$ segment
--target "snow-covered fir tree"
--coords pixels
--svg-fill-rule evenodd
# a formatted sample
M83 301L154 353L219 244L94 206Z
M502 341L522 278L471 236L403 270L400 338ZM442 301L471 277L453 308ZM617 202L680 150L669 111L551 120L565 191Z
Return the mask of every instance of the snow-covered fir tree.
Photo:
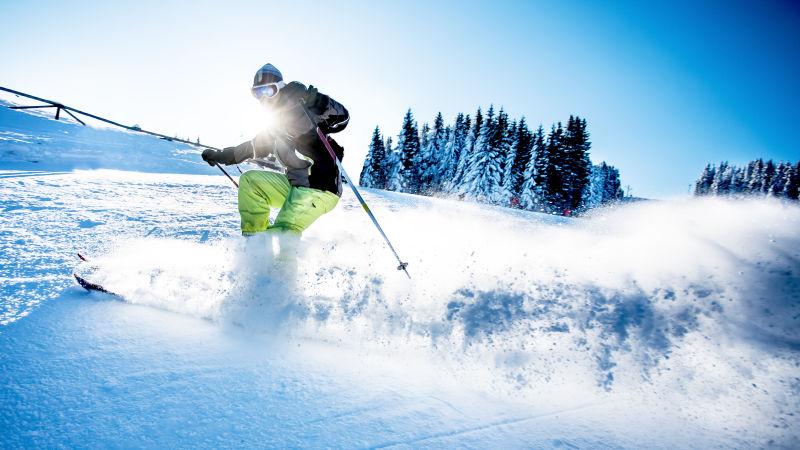
M469 129L469 115L465 117L463 113L459 113L456 117L452 132L448 134L443 153L439 166L440 178L439 184L442 192L449 192L453 189L451 185L455 175L459 160L463 151Z
M608 165L604 161L599 165L593 165L588 196L584 201L586 206L590 208L600 206L606 203L621 199L623 198L623 193L618 169Z
M787 198L797 200L799 196L800 192L800 160L794 166L789 177L786 188L786 194Z
M753 161L753 169L750 177L748 181L748 185L747 192L751 194L759 192L763 189L764 179L764 165L763 161L760 157L759 159Z
M749 189L749 183L753 176L754 171L755 167L755 161L748 162L743 171L742 177L742 181L743 185L739 188L739 193L746 193Z
M415 177L417 181L417 193L424 194L428 193L428 183L425 179L425 174L429 171L430 161L426 152L429 146L431 131L427 122L424 122L421 128L418 126L419 134L420 149L416 157L414 165L415 171L416 172Z
M464 148L460 155L458 164L451 185L450 192L463 195L463 186L465 174L467 173L469 162L474 152L483 127L484 118L480 107L475 114L475 120L471 129L467 136Z
M710 190L713 195L728 195L730 192L730 188L732 183L733 173L732 167L728 163L727 161L723 161L715 172L715 175Z
M471 144L471 148L467 159L464 163L463 174L458 183L457 192L462 196L467 196L473 200L475 196L474 194L477 189L477 181L480 176L480 168L484 159L485 151L489 144L490 137L493 132L495 119L493 105L490 105L486 115L483 119L477 138Z
M403 121L402 129L398 136L397 151L400 155L401 166L399 176L400 190L404 192L413 193L417 193L420 185L418 177L418 171L415 165L419 158L420 148L420 141L417 127L411 109L408 109Z
M402 191L403 187L402 168L403 168L402 157L397 147L393 145L392 137L388 137L386 141L385 148L386 155L385 162L382 166L382 170L385 174L386 180L385 185L385 189L393 191Z
M570 115L562 142L564 162L562 168L564 177L563 196L565 203L563 207L573 212L583 205L583 197L588 194L592 164L589 158L590 143L585 119Z
M447 136L446 130L442 114L439 112L435 119L433 128L428 129L427 125L423 126L423 130L422 135L426 137L421 143L420 161L424 162L420 166L420 180L421 192L431 193L440 191L441 181L441 162L446 144Z
M774 197L785 197L786 185L791 174L791 165L781 162L776 165L775 174L768 190L768 195Z
M497 128L495 129L494 145L496 149L496 165L498 169L497 180L486 186L490 192L488 196L491 202L503 206L509 206L510 198L506 199L503 191L504 179L506 172L506 166L514 144L514 138L513 134L516 128L516 120L512 123L507 113L501 108L498 114ZM513 162L513 155L511 159Z
M366 158L361 173L359 183L360 186L375 188L383 188L385 185L385 174L383 171L383 166L385 162L385 151L384 142L379 127L376 126L372 138Z
M620 173L616 167L607 165L607 174L605 179L603 197L603 203L624 199L624 192L622 188ZM607 163L603 162L604 166Z
M445 193L450 180L448 176L450 169L445 165L446 161L446 158L449 158L449 153L453 151L452 143L453 139L453 129L450 125L446 125L440 140L441 155L439 157L436 169L437 171L434 177L434 190L438 193Z
M694 194L697 196L703 195L707 195L711 194L711 186L714 180L716 172L715 165L714 167L711 163L707 164L700 177L695 184L695 189Z
M512 207L512 199L516 197L513 187L514 174L513 176L514 161L516 157L518 134L518 128L517 121L515 120L509 124L502 141L501 152L502 163L501 167L502 173L497 200L499 205L508 207Z
M540 125L531 138L531 156L526 166L520 191L520 203L521 207L528 210L543 211L544 188L546 183L546 169L548 164L545 140L543 127Z
M521 204L522 188L525 177L526 169L531 158L532 146L533 142L531 133L526 122L525 117L522 117L516 125L513 135L513 146L507 163L504 180L504 196L509 204L514 207L519 207Z
M733 176L731 185L730 190L732 195L738 196L744 194L746 187L746 178L745 174L746 170L738 167L733 167Z
M461 189L461 193L470 198L483 202L497 202L500 191L502 172L503 155L502 151L508 126L508 116L502 109L495 118L494 107L490 106L481 132L468 164Z
M566 200L564 197L565 188L566 164L566 159L563 150L563 136L564 132L562 123L558 121L557 125L553 125L547 139L545 150L547 163L544 169L544 174L546 181L542 188L542 202L546 211L561 213L565 212L566 208Z
M765 195L769 193L770 188L771 188L776 171L776 166L772 160L768 160L763 167L763 175L761 188L761 192Z

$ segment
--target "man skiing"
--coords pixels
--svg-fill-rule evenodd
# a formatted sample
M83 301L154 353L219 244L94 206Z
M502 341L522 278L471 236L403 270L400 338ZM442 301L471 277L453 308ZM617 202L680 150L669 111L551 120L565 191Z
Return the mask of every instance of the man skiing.
M298 82L285 83L279 70L269 63L257 71L251 91L255 98L273 113L276 120L275 126L260 133L250 141L220 151L208 149L202 152L202 158L211 165L218 164L232 165L247 161L263 166L281 169L281 173L272 171L252 170L242 174L239 181L238 202L242 234L247 236L266 231L282 231L298 235L322 215L335 207L342 193L342 181L337 165L316 133L317 125L325 135L342 131L349 122L349 114L345 107L312 86L306 87ZM328 136L328 141L339 158L343 158L343 148ZM270 208L280 208L273 225L269 224ZM311 120L304 109L310 113Z

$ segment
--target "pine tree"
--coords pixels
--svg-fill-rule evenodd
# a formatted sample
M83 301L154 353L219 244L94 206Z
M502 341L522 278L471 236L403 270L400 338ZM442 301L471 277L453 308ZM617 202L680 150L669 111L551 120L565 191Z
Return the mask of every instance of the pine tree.
M745 177L745 169L737 167L733 167L733 173L732 182L730 187L730 191L731 195L737 196L741 196L744 192L746 186Z
M531 157L526 166L523 176L523 182L520 191L520 205L525 209L530 210L543 211L545 188L547 181L547 167L549 163L547 159L547 150L545 142L543 127L540 124L536 131L531 138Z
M489 145L490 137L493 132L494 126L494 110L491 104L483 121L479 133L476 139L470 143L471 148L469 152L468 158L465 162L464 172L458 188L458 193L462 196L467 196L474 199L477 196L475 190L477 189L476 185L480 176L480 167L483 162L483 158Z
M437 192L444 192L446 187L450 180L448 175L450 171L446 163L453 160L450 155L453 150L452 146L454 130L450 125L446 125L440 140L439 146L441 149L441 155L438 159L438 163L436 179Z
M428 152L429 148L431 129L426 121L419 130L419 135L420 149L414 162L415 176L418 183L416 192L422 194L427 193L429 187L425 176L431 163Z
M469 130L468 115L466 121L464 114L459 113L456 117L452 132L448 134L444 149L443 156L440 161L439 171L440 173L440 190L446 192L452 191L452 184L466 140Z
M769 191L776 173L776 168L774 162L770 159L764 164L763 173L763 179L761 187L761 193L765 195L768 194Z
M381 169L385 159L385 149L383 140L378 126L375 127L372 138L366 158L360 176L359 185L365 187L382 188L385 184L385 180Z
M506 188L510 197L509 200L516 205L520 205L525 172L531 158L533 137L528 127L524 117L522 117L517 125L514 135L513 161L511 162L510 167L506 172Z
M386 171L384 165L387 159L387 153L386 148L378 127L375 128L380 138L375 143L375 147L373 151L372 176L372 187L380 189L385 189L386 183Z
M373 156L375 135L378 131L377 125L374 134L363 163L361 172L359 178L359 186L364 187L371 187L372 183L372 172L371 174Z
M430 127L426 121L421 128L419 133L420 139L420 148L423 149L428 146L429 142L430 134Z
M402 171L403 167L401 154L398 147L393 146L392 138L388 137L386 141L385 148L386 153L385 162L382 166L382 171L385 175L385 189L393 191L402 191L403 185Z
M623 199L624 197L624 193L621 186L621 179L619 171L616 167L608 166L608 174L606 178L605 187L603 198L603 203Z
M749 194L750 190L750 183L753 177L755 169L755 161L750 161L745 168L742 175L741 185L739 191L740 194L745 195Z
M487 160L488 164L483 168L483 188L485 201L487 201L495 204L508 205L503 197L503 183L504 169L512 144L512 140L508 133L511 128L509 116L502 107L497 116L496 124L489 148L491 155L487 155Z
M694 196L702 196L711 194L711 186L713 182L714 178L716 174L716 169L715 165L708 163L705 168L695 184Z
M720 164L718 169L715 174L711 188L711 192L713 195L722 196L729 194L732 181L732 174L733 176L732 168L727 161L720 162Z
M468 170L470 161L474 153L477 142L484 126L482 111L478 108L473 126L471 130L467 135L463 150L460 155L458 164L453 178L451 192L456 193L462 196L465 195L464 178ZM467 123L469 118L467 115Z
M506 135L505 154L502 166L502 173L499 200L500 205L509 207L518 205L518 199L515 200L515 195L513 187L515 176L513 172L519 138L518 134L519 130L517 121L512 121L508 128Z
M574 169L574 182L573 209L578 208L583 202L583 196L588 192L592 165L590 157L591 143L586 119L582 119L576 115L576 131L574 137L575 141L574 156L574 161L576 165ZM610 177L612 168L608 167Z
M592 168L592 174L590 178L590 185L589 194L585 201L586 208L593 208L599 206L603 203L605 191L606 179L608 172L607 166L605 162L601 162L600 166L595 164Z
M423 134L427 136L421 150L421 160L426 161L421 167L420 176L422 191L430 193L439 191L441 186L441 163L444 156L445 148L447 141L447 133L442 114L439 112L436 117L433 128L426 132L427 124L423 128Z
M564 133L561 146L563 154L562 175L563 179L562 194L564 201L563 209L575 210L583 204L583 198L587 193L591 171L591 163L589 159L589 152L590 144L586 127L586 121L576 116L571 115L567 123L567 127Z
M748 186L747 190L749 194L760 195L762 191L764 184L764 165L763 160L760 158L754 162L752 173L748 181Z
M599 165L592 166L592 172L589 193L585 201L585 207L596 207L606 203L615 201L623 198L624 194L621 188L621 182L618 169L603 162Z
M791 175L791 166L782 162L780 162L776 165L775 174L768 190L768 195L774 197L784 197L789 176ZM789 167L789 172L785 171Z
M795 171L793 166L791 162L786 162L784 165L783 173L782 177L784 181L782 185L782 197L787 199L791 198L790 196L792 179L794 175Z
M516 120L506 124L500 144L498 157L500 161L500 182L496 189L495 201L498 205L509 207L515 195L512 189L514 179L513 172L513 167L516 156L518 134L518 125ZM506 123L510 120L506 114L501 109L501 114L506 116Z
M797 200L800 195L800 160L793 168L786 186L786 196L790 199Z
M483 127L468 165L464 178L462 189L463 194L478 201L487 202L493 202L497 200L501 178L501 147L508 125L508 117L502 110L495 118L493 106L490 105Z
M410 193L417 193L420 186L420 182L418 178L418 172L415 163L419 160L420 146L420 141L417 127L410 108L404 118L401 131L398 137L397 151L400 155L401 167L399 176L400 186L398 190Z
M562 123L558 121L557 125L552 126L548 136L546 145L547 165L544 171L545 172L546 182L543 188L543 194L542 198L546 211L551 212L563 213L567 205L564 193L565 189L565 182L564 177L566 165L566 158L563 149L563 139L564 131Z

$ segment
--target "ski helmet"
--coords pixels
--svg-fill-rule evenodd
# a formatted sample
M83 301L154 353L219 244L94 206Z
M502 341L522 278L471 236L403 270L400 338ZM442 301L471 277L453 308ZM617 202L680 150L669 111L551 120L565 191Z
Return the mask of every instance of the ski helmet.
M257 71L254 78L253 87L267 85L265 84L277 83L283 81L283 78L281 73L276 67L271 64L267 63Z

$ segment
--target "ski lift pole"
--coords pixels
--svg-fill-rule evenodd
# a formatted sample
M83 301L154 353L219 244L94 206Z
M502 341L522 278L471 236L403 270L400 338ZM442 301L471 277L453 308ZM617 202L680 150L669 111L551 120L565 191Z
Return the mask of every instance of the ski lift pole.
M305 105L304 99L301 99L300 105L314 128L318 137L322 142L330 155L334 160L339 170L352 190L354 194L378 231L379 232L399 263L397 270L403 270L410 280L411 276L407 270L408 263L402 261L400 257L370 209L350 178L344 168L339 158L330 145L326 136L315 123L309 111Z
M137 126L129 126L92 114L67 106L63 104L21 92L0 86L0 90L8 92L15 95L24 97L45 103L48 105L30 106L11 106L12 109L56 108L56 120L60 119L60 111L64 111L83 126L87 125L71 113L74 113L92 118L127 130L150 135L169 141L175 141L199 147L220 151L220 149L202 144L164 135L156 132L145 130ZM238 183L229 175L227 171L218 164L214 165L220 169L227 178L238 188Z

